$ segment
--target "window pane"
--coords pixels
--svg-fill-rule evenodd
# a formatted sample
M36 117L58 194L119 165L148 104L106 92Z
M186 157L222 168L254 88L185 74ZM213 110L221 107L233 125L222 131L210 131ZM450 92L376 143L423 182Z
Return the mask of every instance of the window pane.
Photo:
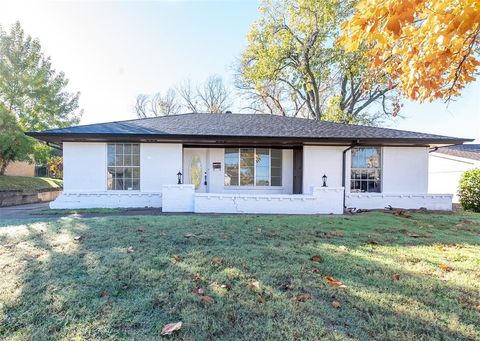
M107 162L108 166L107 171L107 190L132 190L134 189L139 190L140 186L140 154L139 156L140 148L140 144L107 144ZM136 168L131 166L136 165Z
M381 161L380 159L381 151L379 147L360 147L352 149L351 168L351 192L380 192L381 182Z
M247 186L254 185L254 177L255 159L254 148L240 148L240 185Z
M115 144L108 144L107 150L108 166L114 166L115 164Z
M281 186L282 184L282 178L277 176L272 176L271 179L271 186Z
M225 151L225 158L224 163L225 167L224 184L226 186L238 186L239 154L238 155L239 150L235 148L226 148Z
M267 177L261 177L257 176L256 179L256 185L259 186L269 186L269 178Z
M133 144L132 147L132 154L134 154L139 155L140 153L140 144Z
M280 149L271 149L271 185L274 186L281 186L282 184L282 150Z
M265 149L257 148L256 151L256 164L257 168L260 167L266 167L268 168L270 164L270 156L269 149Z

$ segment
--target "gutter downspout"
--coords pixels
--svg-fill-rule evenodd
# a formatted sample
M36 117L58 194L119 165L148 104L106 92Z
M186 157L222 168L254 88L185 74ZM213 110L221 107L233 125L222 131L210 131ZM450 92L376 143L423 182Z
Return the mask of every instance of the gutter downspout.
M346 201L346 174L345 176L346 170L346 153L353 148L358 145L359 141L360 140L355 140L357 141L352 141L351 145L346 149L343 151L342 160L342 186L344 187L343 200L343 204L344 210L346 207L345 203Z

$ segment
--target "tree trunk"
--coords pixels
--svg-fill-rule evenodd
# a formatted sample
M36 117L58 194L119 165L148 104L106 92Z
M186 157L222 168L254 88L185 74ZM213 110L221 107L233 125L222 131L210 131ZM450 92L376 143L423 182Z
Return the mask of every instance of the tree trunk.
M4 175L4 174L9 163L9 161L3 161L1 162L0 163L0 175Z

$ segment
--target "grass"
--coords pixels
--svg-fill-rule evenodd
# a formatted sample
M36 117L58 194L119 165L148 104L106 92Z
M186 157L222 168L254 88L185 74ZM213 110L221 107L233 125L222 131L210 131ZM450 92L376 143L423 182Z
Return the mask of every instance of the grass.
M162 327L167 323L182 321L184 326L172 336L181 340L231 339L308 340L316 339L397 340L480 340L480 215L471 213L445 214L414 213L410 218L379 212L346 216L217 216L193 215L47 219L32 222L0 221L0 339L16 340L69 339L135 339L142 340L159 339ZM201 297L191 291L198 287L205 288L205 294L213 298L213 303L202 303ZM345 284L345 288L330 286L324 276L332 276ZM308 294L311 298L302 303L296 299L300 294ZM322 256L320 263L309 260L314 255ZM340 309L331 306L333 299L341 303ZM78 235L83 237L78 242L73 238Z
M28 191L32 191L49 189L54 188L62 188L63 184L63 181L59 179L36 177L10 176L4 176L0 175L0 191L11 191L15 190Z

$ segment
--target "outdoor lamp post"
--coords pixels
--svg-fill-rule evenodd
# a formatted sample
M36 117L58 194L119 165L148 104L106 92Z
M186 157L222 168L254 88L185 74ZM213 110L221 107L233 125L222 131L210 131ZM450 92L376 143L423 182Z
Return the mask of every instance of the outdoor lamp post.
M326 180L327 182L327 176L324 174L322 178L323 182L322 188L323 187L327 187Z
M177 174L178 181L177 184L182 184L182 173L179 171Z

